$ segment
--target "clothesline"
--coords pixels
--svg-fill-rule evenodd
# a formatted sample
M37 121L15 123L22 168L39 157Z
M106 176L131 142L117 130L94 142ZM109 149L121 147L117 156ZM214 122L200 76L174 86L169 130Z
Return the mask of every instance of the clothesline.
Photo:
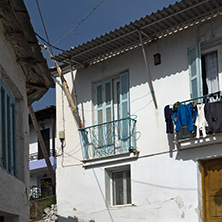
M196 98L194 98L180 102L176 102L172 108L169 107L169 105L165 106L164 110L166 125L166 133L174 133L178 135L178 133L182 134L183 138L192 136L200 137L200 131L202 131L202 136L206 138L206 128L208 133L215 133L222 132L222 114L221 112L222 108L221 91L216 92ZM204 99L202 98L206 98L205 103L193 104L195 103L183 104L184 103L194 101L200 99ZM189 134L185 132L185 128L188 130ZM212 98L213 98L209 104L208 100Z
M185 103L197 100L202 99L209 97L212 97L216 95L221 95L221 91L217 91L217 92L205 95L199 97L193 98L187 100L181 101L178 102L180 103ZM170 104L170 106L173 106L175 104Z

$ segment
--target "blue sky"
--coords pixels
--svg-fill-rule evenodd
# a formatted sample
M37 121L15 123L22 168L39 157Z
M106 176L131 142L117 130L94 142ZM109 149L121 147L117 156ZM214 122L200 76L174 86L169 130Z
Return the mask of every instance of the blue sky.
M104 0L94 12L76 29L56 45L55 46L64 50L68 50L72 47L81 44L122 26L154 12L176 2L175 0ZM74 27L94 9L102 0L38 0L39 5L41 10L45 25L51 45L56 42ZM45 39L47 39L44 32L37 6L36 0L24 0L29 13L34 30L37 33ZM40 109L50 105L55 105L55 90L51 89L40 101L33 103L34 110ZM44 52L42 53L47 60L49 66L52 66L48 55ZM54 56L62 52L57 50L53 50Z

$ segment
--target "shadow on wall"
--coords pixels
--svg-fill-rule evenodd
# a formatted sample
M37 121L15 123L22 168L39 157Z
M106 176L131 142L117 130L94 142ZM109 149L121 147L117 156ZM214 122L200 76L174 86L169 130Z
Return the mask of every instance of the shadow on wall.
M191 149L179 149L177 152L176 160L180 160L187 161L192 160L195 162L197 162L198 159L201 159L207 157L212 157L221 156L221 150L219 149L221 146L221 142L220 144L216 144L208 146L207 145L199 147L194 148L196 149L189 148Z
M78 218L74 216L75 217L70 217L70 216L67 218L59 216L58 217L58 222L79 222ZM89 220L89 222L96 222L93 220Z
M67 218L59 216L58 217L58 221L61 222L79 222L78 218L76 217L70 217L70 216Z

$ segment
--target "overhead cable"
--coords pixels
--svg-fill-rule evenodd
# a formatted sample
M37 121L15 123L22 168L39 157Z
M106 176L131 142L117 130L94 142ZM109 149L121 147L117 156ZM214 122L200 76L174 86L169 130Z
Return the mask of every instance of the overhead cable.
M44 30L48 43L50 43L48 35L46 29L42 15L38 1L39 0L36 0L36 2L40 16ZM49 44L50 50L53 56L53 52L52 49L51 44Z
M60 51L65 52L67 51L60 48L54 46L47 41L37 33L35 31L36 36L40 39L48 46Z
M97 8L106 0L102 0L96 7L95 6L91 12L90 10L90 13L84 18L73 28L62 37L53 44L54 47L56 44L57 44L67 36L73 31L80 26L82 22L84 22Z

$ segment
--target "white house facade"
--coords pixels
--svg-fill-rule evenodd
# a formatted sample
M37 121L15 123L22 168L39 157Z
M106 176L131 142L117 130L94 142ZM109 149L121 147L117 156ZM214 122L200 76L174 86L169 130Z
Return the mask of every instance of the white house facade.
M53 87L54 83L47 68L46 61L43 59L42 54L30 22L29 17L23 2L19 0L1 1L0 6L0 48L1 46L0 60L0 149L0 222L20 222L29 221L29 167L28 163L29 147L29 135L28 112L28 106L42 97L49 87Z
M57 163L57 198L59 221L72 221L75 216L81 221L112 222L157 221L165 222L194 221L222 221L222 184L222 168L220 118L214 112L220 108L220 92L222 85L222 0L205 1L183 0L175 4L98 38L55 57L59 62L63 62L63 72L73 96L78 106L77 110L79 118L83 122L84 128L80 129L73 115L59 78L57 76L56 93L57 115L57 131L63 135L61 142L58 138ZM182 124L178 125L179 109L177 105L177 121L174 125L173 133L166 133L166 126L169 118L163 114L167 108L171 109L179 101L178 106L192 105L192 109L205 101L210 107L211 112L216 115L214 120L218 125L204 135L204 131L198 138L195 122L190 126ZM70 61L73 68L70 71ZM212 109L212 104L217 105Z

